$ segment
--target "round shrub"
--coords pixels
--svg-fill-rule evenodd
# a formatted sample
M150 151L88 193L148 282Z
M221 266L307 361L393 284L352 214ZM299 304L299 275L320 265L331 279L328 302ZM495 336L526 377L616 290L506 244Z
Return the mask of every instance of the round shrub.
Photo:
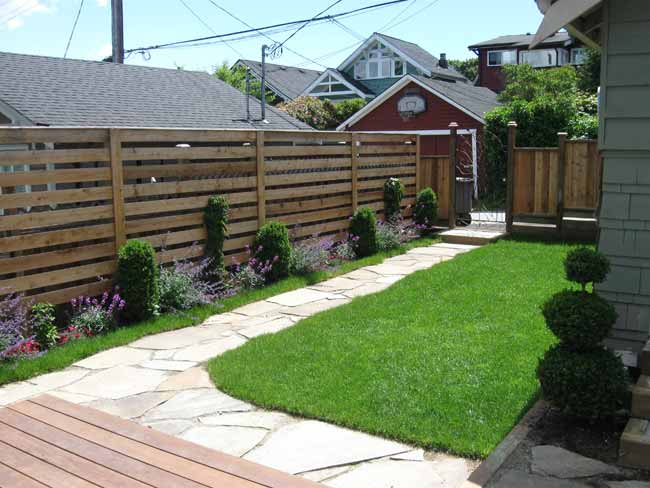
M227 228L229 208L228 200L221 196L211 196L204 211L204 220L207 232L206 249L206 256L211 260L210 265L211 270L221 275L224 268L224 259L223 248L224 242L227 236Z
M140 321L151 317L157 312L158 302L158 267L155 261L155 250L148 242L137 240L130 240L120 248L118 255L116 278L120 293L126 304L123 314L124 319L128 322Z
M291 256L291 246L289 240L288 230L284 224L277 222L269 222L261 227L257 233L254 244L254 256L256 260L263 263L267 262L272 263L271 268L267 275L267 281L275 281L283 277L288 276Z
M542 311L548 327L568 348L577 349L588 349L596 346L606 338L617 318L617 314L613 306L598 295L581 291L564 290L551 297L543 306Z
M40 350L46 350L56 345L59 336L55 322L55 309L53 305L49 303L37 303L31 307L31 319L32 333L36 342L39 344Z
M349 232L353 248L357 257L365 257L374 254L378 251L377 239L376 235L377 231L376 217L374 211L368 207L361 207L353 214L350 224Z
M608 350L601 348L595 348L580 352L573 351L560 344L549 350L538 365L537 373L541 386L543 398L567 414L593 420L611 417L621 407L626 395L628 384L627 373L620 359Z
M608 259L602 254L592 249L585 247L580 247L568 253L564 265L567 279L581 284L584 290L588 283L600 283L604 281L610 270L610 264Z
M437 197L434 191L430 188L426 188L417 193L413 217L417 227L421 234L426 234L430 231L437 219L438 208Z
M401 203L404 196L404 184L397 178L389 178L384 185L384 192L383 196L384 200L384 211L386 220L393 220L400 217Z

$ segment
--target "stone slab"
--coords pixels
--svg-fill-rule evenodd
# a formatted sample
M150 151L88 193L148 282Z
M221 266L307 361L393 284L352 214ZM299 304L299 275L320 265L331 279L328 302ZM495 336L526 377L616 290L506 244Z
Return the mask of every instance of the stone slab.
M244 328L239 331L239 334L249 339L257 337L261 335L275 333L294 325L294 321L287 317L280 317L266 323Z
M258 447L245 456L249 460L277 469L294 474L364 461L393 455L411 450L408 446L328 424L318 421L308 420L285 426L272 433L262 446Z
M233 426L257 428L261 428L271 430L292 422L292 417L283 413L260 410L256 411L237 413L229 413L206 416L199 419L202 424L214 426Z
M415 248L407 252L407 255L422 255L442 257L453 257L460 253L466 252L462 250L448 248L448 247L431 246L427 247Z
M204 446L213 449L235 456L242 456L260 443L268 433L265 429L249 428L245 427L213 426L198 426L191 428L180 435L181 438Z
M376 273L368 270L364 268L342 275L342 277L361 281L373 281L378 277Z
M186 361L180 361L165 359L153 359L140 364L141 367L151 369L169 371L184 371L193 367L196 366L196 362Z
M369 283L359 287L348 291L343 294L349 298L353 298L358 296L362 296L383 291L391 285L388 283Z
M234 349L244 344L246 340L238 336L232 336L201 344L190 346L180 350L175 354L173 359L177 361L191 361L199 363L203 362L220 355L229 350Z
M89 370L70 368L62 371L46 374L31 379L28 381L46 390L55 389L65 386L79 380L89 373Z
M210 388L214 387L207 371L200 367L195 367L171 376L158 386L157 391L173 391L206 388Z
M190 390L179 392L168 401L148 412L143 419L144 423L159 420L184 419L191 419L218 413L229 412L240 412L249 411L253 409L251 405L231 397L217 390Z
M235 310L236 313L248 316L254 316L259 315L266 314L277 311L282 305L265 300L256 302L240 307Z
M589 486L579 482L545 477L514 470L507 470L504 474L498 481L489 483L489 488L586 488Z
M141 424L156 430L167 434L176 436L187 430L195 425L192 421L188 420L167 420L163 421Z
M84 404L92 402L97 400L97 398L90 396L54 390L47 393L50 395L75 404Z
M597 460L588 458L559 447L547 445L533 447L532 452L531 465L531 469L534 474L550 476L563 479L574 478L581 478L607 474L620 474L620 469Z
M163 382L167 377L168 373L160 371L137 368L130 366L117 366L117 367L101 371L97 373L85 376L84 378L62 389L63 391L107 399L117 399L142 393L155 390L159 384Z
M445 488L452 485L446 484L444 479L436 472L435 466L427 462L418 463L390 460L364 464L327 482L331 488L358 488L362 487L383 488Z
M323 311L343 305L350 302L352 300L343 296L341 298L320 300L304 305L282 309L281 308L282 313L290 314L301 317L307 317Z
M0 389L0 406L8 405L15 402L43 393L47 389L27 382L19 382L10 384L1 388Z
M342 466L340 467L330 468L302 473L300 475L301 477L317 482L325 482L330 479L342 474L354 468L354 466Z
M151 357L151 352L130 347L117 347L99 353L77 362L74 366L90 369L104 369L122 365L132 365L140 363L147 360Z
M376 273L381 276L400 275L406 275L411 273L412 271L409 266L403 266L400 264L404 262L395 262L391 264L384 264L384 263L367 267L370 270Z
M318 287L318 288L325 291L334 291L347 290L355 288L359 286L364 283L357 280L342 276L341 276L319 283L312 288Z
M412 451L391 456L390 460L391 459L395 460L408 461L424 461L424 451L421 449L417 449Z
M213 328L195 326L162 333L145 337L132 343L131 346L136 348L158 350L177 349L197 344L212 339L218 338L220 331Z
M142 416L149 410L166 401L173 396L173 392L149 392L138 395L114 400L100 400L91 402L88 406L125 419L130 419Z
M334 296L330 293L314 290L308 288L304 288L281 294L271 298L267 299L267 301L284 306L293 307L303 305L320 300L331 298Z

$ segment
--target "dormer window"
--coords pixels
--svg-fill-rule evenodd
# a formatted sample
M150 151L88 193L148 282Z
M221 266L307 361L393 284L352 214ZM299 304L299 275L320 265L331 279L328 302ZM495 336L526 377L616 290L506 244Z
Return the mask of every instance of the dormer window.
M517 55L516 50L500 50L496 51L488 51L488 66L500 66L510 64L517 64Z
M538 49L540 50L522 51L520 53L520 64L528 64L534 67L548 67L557 66L557 51L554 49Z
M370 46L358 59L354 66L354 75L355 79L374 79L381 78L398 77L406 74L406 62L381 43L377 42Z

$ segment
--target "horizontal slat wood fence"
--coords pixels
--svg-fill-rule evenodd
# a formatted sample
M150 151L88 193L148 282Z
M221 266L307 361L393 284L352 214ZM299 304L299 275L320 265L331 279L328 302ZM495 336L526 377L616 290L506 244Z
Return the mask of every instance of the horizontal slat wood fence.
M438 217L443 220L447 220L449 212L449 187L450 159L449 155L443 156L431 156L423 155L421 158L421 188L431 187L438 197Z
M510 129L508 171L508 227L512 229L513 221L554 224L557 230L561 230L565 216L569 214L590 219L594 219L599 204L602 168L602 159L598 151L598 142L594 140L566 140L566 134L560 133L558 147L535 148L531 147L515 147L514 142L516 135L516 125L512 125Z
M229 235L224 247L229 259L241 260L261 223L274 219L288 224L293 239L322 233L339 235L347 229L350 215L357 206L366 205L383 213L383 184L388 177L399 177L407 187L403 207L413 204L418 182L425 182L419 155L419 139L415 135L229 130L1 128L0 137L0 290L25 293L36 301L63 303L82 293L95 295L109 288L116 264L116 251L127 239L143 239L155 246L161 263L201 256L206 235L202 212L210 195L223 194L231 204ZM425 171L439 171L436 164L427 164ZM435 181L445 188L442 174Z

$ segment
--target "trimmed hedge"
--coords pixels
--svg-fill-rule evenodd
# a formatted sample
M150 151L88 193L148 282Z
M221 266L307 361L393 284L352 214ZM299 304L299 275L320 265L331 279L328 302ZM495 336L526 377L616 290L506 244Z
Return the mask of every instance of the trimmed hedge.
M223 247L227 234L227 229L229 209L228 201L222 196L211 196L204 211L204 220L207 232L206 248L206 256L211 259L210 267L211 271L221 275L224 269L224 260Z
M437 219L438 207L437 197L435 193L431 188L427 187L422 190L417 194L413 215L414 220L421 235L422 234L426 234L430 232Z
M581 247L570 252L567 256L564 263L565 267L566 276L568 280L581 284L584 291L588 283L600 283L605 281L606 277L610 270L610 264L608 259L601 253L593 249L585 247Z
M123 314L124 319L128 322L142 321L151 317L158 311L158 294L159 288L158 284L159 270L155 260L155 251L151 244L145 241L135 240L130 240L120 248L118 255L116 278L120 293L126 304Z
M267 276L267 280L272 282L284 277L288 276L291 256L291 246L287 228L284 224L277 222L270 222L265 224L258 230L254 243L254 257L261 262L269 262L273 264Z
M376 238L377 228L375 212L370 207L360 207L355 212L351 219L349 232L355 254L360 258L374 254L378 251L377 236Z
M383 192L385 221L393 220L401 216L401 202L404 196L404 184L397 178L390 178L385 182Z

